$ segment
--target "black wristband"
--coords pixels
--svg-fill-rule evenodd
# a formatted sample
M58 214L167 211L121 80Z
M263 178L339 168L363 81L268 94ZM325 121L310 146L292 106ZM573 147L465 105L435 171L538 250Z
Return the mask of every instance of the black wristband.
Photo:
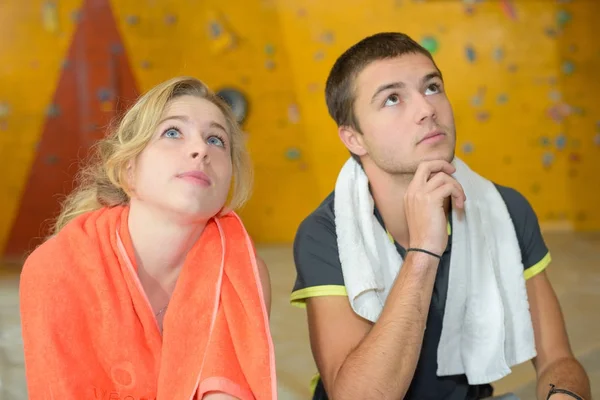
M436 254L427 250L419 248L408 248L407 251L407 253L411 251L421 252L427 254L428 254L441 260L442 256Z
M564 389L556 389L555 385L551 384L550 385L551 388L549 392L546 400L550 399L550 397L554 394L566 394L575 399L579 400L583 400L581 397L574 393L568 390Z

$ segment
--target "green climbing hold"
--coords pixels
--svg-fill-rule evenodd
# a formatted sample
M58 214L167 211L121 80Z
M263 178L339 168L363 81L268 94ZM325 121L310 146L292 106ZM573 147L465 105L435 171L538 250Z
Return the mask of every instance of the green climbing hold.
M422 38L421 45L432 54L434 53L438 50L439 46L438 41L433 37L429 36Z
M572 17L570 13L568 11L564 10L559 10L559 11L556 16L556 21L559 26L562 27L571 21Z

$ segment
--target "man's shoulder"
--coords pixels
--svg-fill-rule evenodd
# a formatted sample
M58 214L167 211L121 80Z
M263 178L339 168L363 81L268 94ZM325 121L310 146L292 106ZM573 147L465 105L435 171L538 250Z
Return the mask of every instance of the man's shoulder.
M537 223L537 218L534 210L530 202L523 193L513 187L497 184L499 183L493 183L503 200L515 225L519 225L525 223Z
M308 237L320 236L321 232L335 235L335 223L334 200L335 193L331 192L309 215L304 218L300 224L296 234L295 242L297 242L303 238Z

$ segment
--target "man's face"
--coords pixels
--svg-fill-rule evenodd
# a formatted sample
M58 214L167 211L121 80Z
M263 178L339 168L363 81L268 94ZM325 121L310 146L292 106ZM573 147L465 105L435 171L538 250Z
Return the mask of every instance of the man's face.
M424 161L441 159L451 162L454 157L456 137L453 112L444 90L444 85L438 70L434 64L427 56L420 54L407 54L399 57L375 61L368 65L355 79L355 98L354 110L362 135L352 129L341 127L340 135L350 151L360 156L365 168L370 163L390 174L414 174L419 164Z

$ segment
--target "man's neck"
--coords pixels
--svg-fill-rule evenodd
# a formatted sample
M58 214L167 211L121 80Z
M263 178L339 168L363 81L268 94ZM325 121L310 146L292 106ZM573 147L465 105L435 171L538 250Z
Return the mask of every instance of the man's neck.
M409 184L412 179L412 175L392 175L375 168L369 169L368 166L365 170L369 179L370 189L376 206L384 222L386 229L399 244L406 248L410 240L407 220L405 215L404 198L406 192Z
M365 171L368 177L372 196L376 207L384 222L386 229L389 233L402 247L407 248L410 242L410 237L408 223L405 212L405 207L404 198L408 188L415 174L394 175L386 173L377 168L370 168L366 167ZM450 201L447 200L445 206L446 214L448 214L450 207Z

